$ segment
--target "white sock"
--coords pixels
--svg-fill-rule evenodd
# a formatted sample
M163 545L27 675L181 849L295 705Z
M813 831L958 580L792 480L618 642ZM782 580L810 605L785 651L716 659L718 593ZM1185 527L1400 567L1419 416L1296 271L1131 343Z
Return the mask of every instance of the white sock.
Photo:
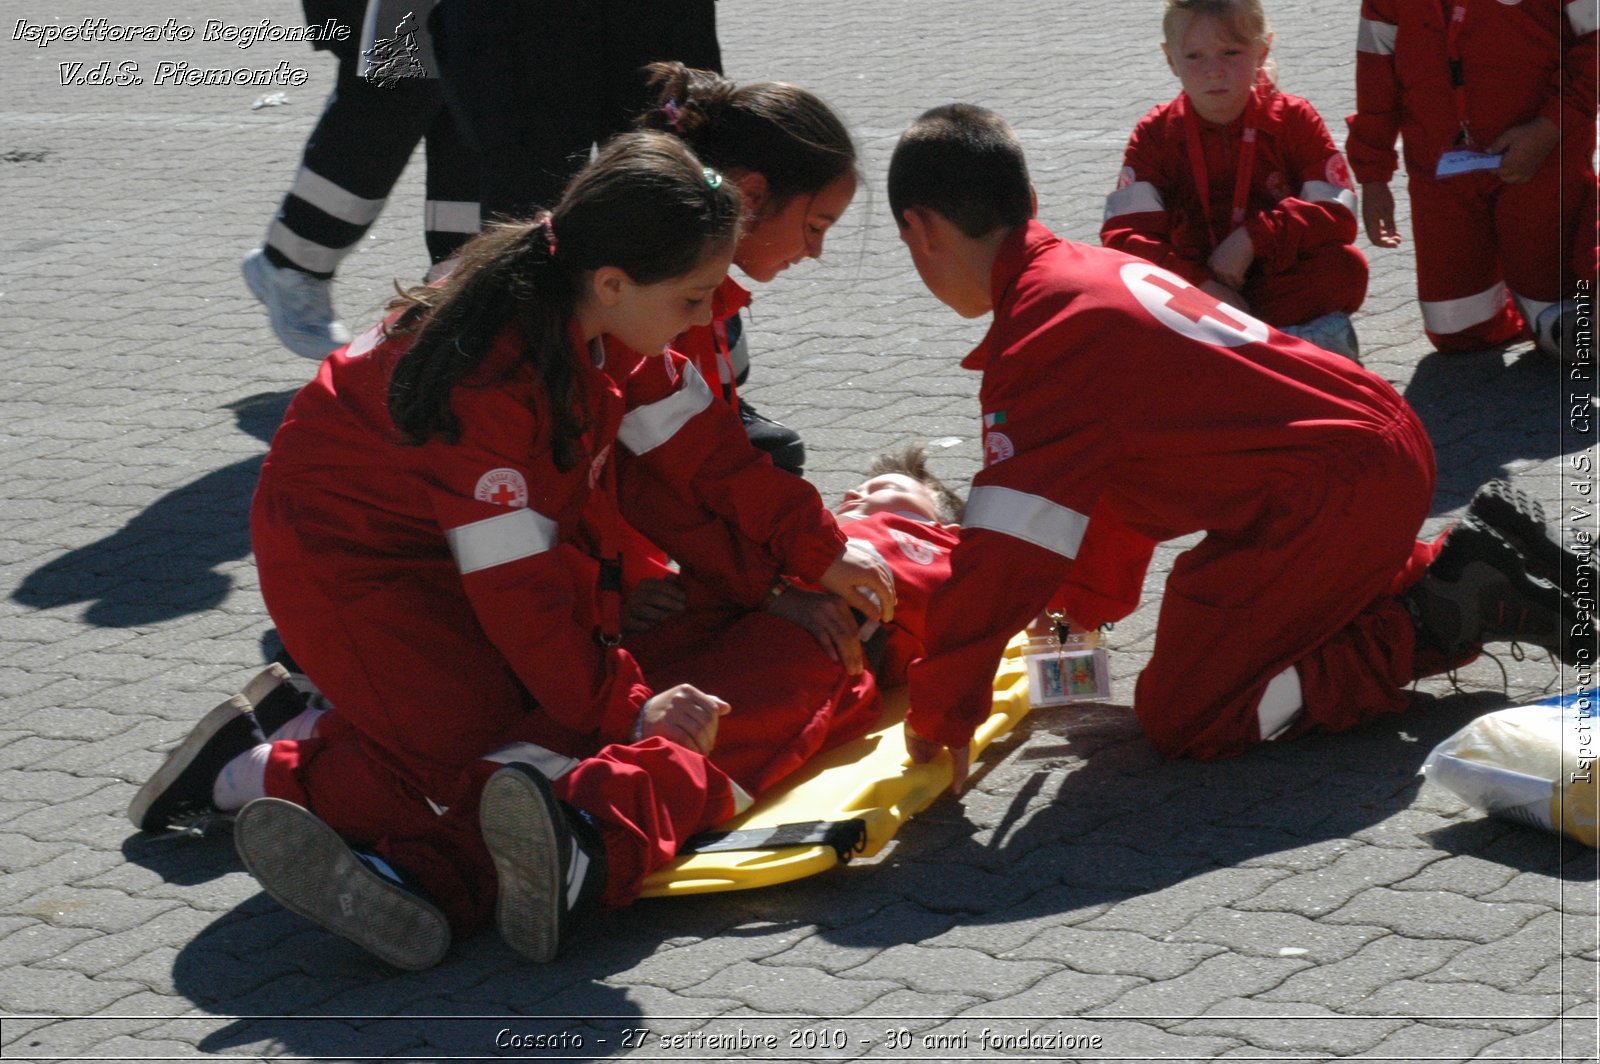
M269 741L296 740L305 740L314 737L317 723L326 710L308 707L295 717L286 722L268 737Z
M229 812L238 810L252 800L266 796L264 785L265 772L271 748L270 744L259 744L238 755L224 767L213 786L213 804L220 811Z

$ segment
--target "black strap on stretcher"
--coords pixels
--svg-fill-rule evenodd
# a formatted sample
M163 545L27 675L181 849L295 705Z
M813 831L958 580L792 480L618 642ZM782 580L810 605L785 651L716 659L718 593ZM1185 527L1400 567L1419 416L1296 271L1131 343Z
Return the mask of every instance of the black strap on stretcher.
M774 850L813 845L826 845L833 848L841 863L848 863L853 856L864 851L868 841L865 819L853 818L834 822L820 821L784 824L773 827L697 834L686 841L678 852L679 856L701 853L753 850Z

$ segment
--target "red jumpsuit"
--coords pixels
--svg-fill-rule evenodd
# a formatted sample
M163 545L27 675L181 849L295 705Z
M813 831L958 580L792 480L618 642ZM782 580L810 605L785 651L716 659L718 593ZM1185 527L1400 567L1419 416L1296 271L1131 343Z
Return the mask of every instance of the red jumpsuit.
M1224 757L1280 732L1345 728L1405 706L1404 685L1443 664L1419 649L1411 620L1396 594L1418 580L1436 549L1412 538L1429 511L1434 485L1433 453L1415 414L1385 381L1338 356L1279 333L1140 258L1062 241L1036 221L1016 231L1000 249L992 279L995 318L983 342L962 364L981 371L986 465L974 480L949 581L936 590L928 610L927 655L910 668L911 725L920 735L951 746L965 743L991 707L991 684L1006 641L1054 600L1081 626L1093 628L1133 611L1155 543L1203 531L1205 539L1179 557L1168 581L1150 662L1138 681L1133 704L1147 737L1167 756Z
M1576 280L1595 277L1595 226L1596 8L1591 0L1363 0L1357 48L1357 112L1349 117L1347 149L1356 178L1362 183L1390 181L1397 167L1396 136L1403 139L1414 236L1420 306L1427 335L1439 350L1470 350L1516 338L1526 317L1531 325L1543 308L1574 294ZM1464 120L1473 146L1483 151L1505 131L1544 116L1562 130L1562 141L1528 183L1507 186L1491 171L1436 177L1440 155L1457 147ZM1454 49L1460 61L1460 94L1452 85L1450 13L1462 11Z
M1353 313L1364 300L1368 277L1367 260L1351 245L1357 236L1356 202L1347 167L1319 115L1306 100L1279 92L1265 78L1257 84L1253 105L1226 127L1206 121L1193 112L1186 93L1153 109L1138 122L1127 147L1117 189L1108 197L1101 232L1102 244L1148 259L1199 286L1215 278L1206 263L1217 244L1238 226L1232 221L1238 181L1247 181L1242 220L1256 252L1242 293L1256 317L1278 327L1301 324L1333 312ZM1245 141L1245 131L1257 129L1253 150Z
M591 421L575 465L563 473L552 461L543 394L508 332L476 375L453 393L461 438L402 447L387 411L388 374L407 344L373 329L330 358L292 403L263 468L252 512L252 531L264 599L288 650L337 707L314 740L273 744L266 793L306 805L342 834L368 842L416 877L460 928L480 922L492 908L494 874L475 824L478 790L500 761L532 760L556 780L557 794L599 821L613 868L606 900L628 901L642 877L671 858L682 838L729 817L748 799L724 770L663 740L623 745L651 688L633 657L594 638L602 622L594 539L611 501L598 491L616 443L640 466L768 548L789 570L817 578L837 556L845 539L813 490L751 450L738 420L677 355L637 356L622 348L574 347L580 394ZM710 559L708 566L731 588L740 582Z

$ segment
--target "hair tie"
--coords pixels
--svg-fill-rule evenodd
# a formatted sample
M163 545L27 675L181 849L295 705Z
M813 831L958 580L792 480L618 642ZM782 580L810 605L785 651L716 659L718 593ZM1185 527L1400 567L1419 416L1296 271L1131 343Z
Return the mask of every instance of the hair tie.
M548 211L543 211L535 218L535 230L541 233L548 255L553 258L557 254L558 243L553 224L553 214Z
M719 189L723 182L723 175L715 169L708 167L703 167L702 173L708 187L713 190Z
M682 110L674 97L663 104L662 109L675 133L682 134Z

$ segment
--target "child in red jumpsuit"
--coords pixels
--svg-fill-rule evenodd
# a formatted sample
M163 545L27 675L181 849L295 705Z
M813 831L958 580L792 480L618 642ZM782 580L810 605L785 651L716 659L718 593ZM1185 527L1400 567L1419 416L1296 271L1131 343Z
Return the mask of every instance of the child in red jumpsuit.
M1061 240L1033 218L1035 201L1020 147L1005 121L980 107L952 105L923 114L901 138L889 166L889 203L917 270L931 292L965 317L994 316L987 335L962 364L981 372L985 467L973 481L949 579L928 606L926 655L911 666L908 747L919 762L950 746L956 753L957 786L965 775L965 746L991 705L991 682L1006 641L1053 600L1083 629L1119 619L1135 609L1154 546L1162 541L1203 531L1203 540L1178 558L1168 581L1149 664L1138 680L1133 704L1146 735L1166 756L1226 757L1265 739L1347 727L1406 706L1405 684L1474 654L1483 641L1514 638L1572 655L1562 614L1577 615L1556 585L1530 571L1522 550L1475 515L1454 528L1441 547L1415 540L1434 493L1434 456L1419 420L1388 383L1347 360L1279 332L1147 260ZM1515 538L1567 561L1541 525L1512 508Z
M1259 0L1168 0L1163 26L1165 58L1184 87L1175 99L1145 114L1130 138L1116 190L1107 198L1101 243L1155 262L1217 298L1285 331L1355 359L1359 348L1349 317L1364 300L1368 277L1367 261L1352 245L1357 235L1356 200L1348 169L1319 115L1306 100L1277 91L1266 61L1272 36Z
M734 255L734 263L749 278L764 285L789 267L822 254L825 236L851 203L858 183L856 149L844 124L828 105L803 87L773 82L736 83L713 71L693 69L675 61L649 66L656 104L639 117L638 125L678 135L708 164L727 174L738 186L746 209L746 226ZM795 431L760 415L736 393L749 372L748 354L740 312L751 303L749 291L729 277L714 298L712 323L688 330L673 346L694 361L702 374L741 415L753 443L783 469L801 475L805 446Z
M783 569L817 581L865 611L892 614L893 587L882 567L852 551L811 487L778 471L748 446L736 417L665 344L691 324L705 324L734 249L740 208L736 189L671 137L642 132L617 139L571 186L554 213L481 236L441 287L409 292L390 319L330 358L291 406L264 466L251 520L263 595L288 649L338 710L307 740L266 744L249 714L220 707L169 758L129 811L143 829L163 828L186 807L244 808L234 834L247 865L283 903L405 968L436 963L456 930L481 922L491 901L510 944L536 959L554 955L568 911L594 896L618 904L691 833L730 817L748 798L728 771L706 761L728 703L685 683L655 692L620 642L613 453L619 446L780 560ZM372 855L355 854L340 836L372 846Z
M1362 0L1357 48L1357 110L1348 120L1347 151L1362 194L1364 227L1374 245L1391 249L1401 244L1389 182L1397 169L1396 137L1403 141L1415 243L1418 295L1427 338L1441 351L1473 350L1532 333L1541 349L1560 357L1565 334L1570 345L1577 292L1592 292L1596 266L1595 225L1596 9L1591 0L1540 3L1511 0Z

